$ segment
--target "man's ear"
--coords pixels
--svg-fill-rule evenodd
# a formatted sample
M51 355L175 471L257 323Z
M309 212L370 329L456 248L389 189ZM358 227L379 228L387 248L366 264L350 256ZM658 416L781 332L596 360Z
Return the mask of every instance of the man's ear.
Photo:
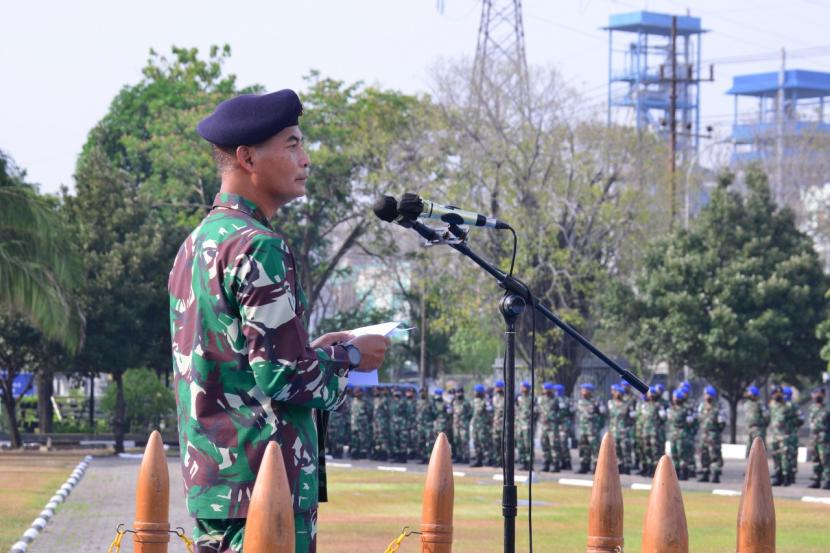
M235 151L237 162L242 169L247 172L252 172L254 167L253 156L253 152L251 147L243 145L244 146L238 146Z

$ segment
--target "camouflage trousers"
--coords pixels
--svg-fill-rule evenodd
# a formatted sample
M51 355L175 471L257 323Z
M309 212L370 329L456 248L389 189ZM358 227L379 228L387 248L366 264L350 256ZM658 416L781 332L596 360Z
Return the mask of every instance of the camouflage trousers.
M373 421L372 436L372 450L376 456L386 456L390 454L391 438L391 429L387 421Z
M614 433L615 446L618 462L623 470L627 469L632 465L633 448L633 444L627 431L624 430Z
M581 432L578 443L578 451L581 467L584 467L590 470L594 469L598 457L599 445L599 440L593 433L585 432Z
M482 425L473 425L472 430L473 449L476 460L482 463L494 463L492 449L492 436L490 426Z
M408 435L405 427L393 425L389 443L389 454L394 458L405 457L407 453Z
M747 441L745 457L748 459L752 444L756 437L760 437L763 443L765 440L765 433L763 429L756 427L750 427L748 430L748 441Z
M523 465L529 465L533 454L533 436L531 435L529 426L521 425L516 430L516 444L518 452L517 462L521 463Z
M679 475L682 471L688 474L695 472L694 453L694 449L690 440L685 437L676 437L671 440L671 454L676 471Z
M559 465L559 461L561 446L559 439L559 429L555 426L545 426L543 425L540 430L540 439L543 456L543 460L545 464L551 464L555 466Z
M708 476L711 469L712 475L720 475L723 467L723 462L720 439L705 439L701 441L699 452L701 470L702 474Z
M371 446L371 429L366 428L364 427L356 426L352 429L350 441L350 456L353 458L362 457L364 458L368 456Z
M502 424L498 423L493 425L493 461L498 466L502 465L503 430Z
M773 436L771 439L770 449L773 462L773 470L774 474L783 475L788 475L791 471L790 460L786 450L786 438L782 436Z
M571 462L569 444L569 429L567 425L559 425L559 433L558 437L559 449L558 459L554 457L563 467L570 467Z
M195 553L241 553L243 549L244 534L246 519L209 519L197 518L193 533L195 544ZM316 553L317 509L303 513L295 513L294 519L295 535L295 553Z
M660 436L656 433L645 433L642 438L640 464L645 468L652 469L656 468L662 453L661 449Z
M814 463L813 468L813 480L816 482L821 483L823 478L826 483L830 483L830 444L824 443L822 444L815 444L813 452L813 459Z
M458 424L453 427L454 446L453 450L457 458L462 462L467 463L470 459L469 455L470 451L469 443L470 441L469 426Z

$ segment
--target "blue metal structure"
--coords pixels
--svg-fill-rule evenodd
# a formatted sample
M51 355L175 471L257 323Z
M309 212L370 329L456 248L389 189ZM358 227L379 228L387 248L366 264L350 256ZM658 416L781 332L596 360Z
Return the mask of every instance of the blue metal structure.
M608 31L609 43L608 86L608 125L612 122L613 112L621 108L634 111L637 129L650 128L664 136L668 136L672 71L672 15L645 11L610 15L608 26L603 28ZM691 149L697 150L700 124L700 95L701 35L708 31L702 28L700 18L688 16L677 16L676 61L677 82L676 87L677 98L676 109L679 151ZM624 47L615 46L615 40L622 33L624 33Z
M779 133L778 103L780 71L737 76L733 77L733 85L726 93L734 96L734 112L731 138L734 142L733 162L757 160L775 155L775 143ZM784 71L783 88L784 99L783 120L780 129L783 139L815 132L830 133L830 126L825 119L825 99L830 97L830 73L794 69ZM757 102L757 113L748 121L739 121L739 101L741 97ZM783 153L787 155L786 147Z

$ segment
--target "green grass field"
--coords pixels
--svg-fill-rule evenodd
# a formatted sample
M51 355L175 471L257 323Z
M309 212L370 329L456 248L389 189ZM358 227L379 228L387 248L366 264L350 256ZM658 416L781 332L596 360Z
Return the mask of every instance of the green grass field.
M329 468L329 503L320 506L318 549L322 553L382 552L406 524L417 530L420 523L423 474L405 474ZM534 550L552 553L580 553L585 551L587 528L587 508L591 489L565 486L551 483L538 483L533 486ZM502 552L501 484L488 479L478 479L468 476L455 479L454 550L463 553ZM722 553L735 550L737 514L739 498L689 492L683 495L689 532L690 550L696 553ZM809 504L791 500L776 500L777 553L830 553L830 506ZM639 551L648 492L626 490L624 494L625 508L625 549L627 553ZM527 506L520 507L517 522L517 551L528 550ZM399 551L403 553L419 551L417 534L404 541ZM519 500L527 500L527 485L519 485Z
M0 551L7 551L20 537L42 510L48 501L66 480L72 471L83 458L85 453L32 453L3 452L0 456Z

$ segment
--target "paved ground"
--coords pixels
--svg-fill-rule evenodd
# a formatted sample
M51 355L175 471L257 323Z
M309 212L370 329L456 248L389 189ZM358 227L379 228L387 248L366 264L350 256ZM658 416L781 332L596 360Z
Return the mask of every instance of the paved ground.
M65 503L59 507L54 518L30 546L29 553L106 552L115 534L118 523L132 525L134 513L134 493L140 460L114 457L100 457L92 461L86 474ZM171 487L171 527L182 526L189 536L192 532L192 522L185 511L178 457L170 457L168 463ZM710 492L715 489L741 491L744 462L726 460L723 483L717 485L693 482L681 482L681 488L685 491ZM812 465L800 463L797 485L774 489L774 496L797 500L806 495L830 498L830 491L806 489ZM406 465L342 459L328 462L375 470L378 466L404 468L409 472L424 472L427 466L410 463ZM570 472L557 473L538 473L539 481L554 481L563 478L588 480L591 475L580 475ZM487 467L472 469L464 465L456 465L455 470L466 474L485 475L500 474L500 470ZM650 479L636 476L622 476L623 486L629 487L634 483L650 484ZM132 543L129 533L122 543L122 553L133 552ZM183 545L173 535L170 551L184 551ZM348 467L332 467L332 473ZM517 471L517 476L527 476L525 471ZM501 485L498 481L493 480L493 485Z

